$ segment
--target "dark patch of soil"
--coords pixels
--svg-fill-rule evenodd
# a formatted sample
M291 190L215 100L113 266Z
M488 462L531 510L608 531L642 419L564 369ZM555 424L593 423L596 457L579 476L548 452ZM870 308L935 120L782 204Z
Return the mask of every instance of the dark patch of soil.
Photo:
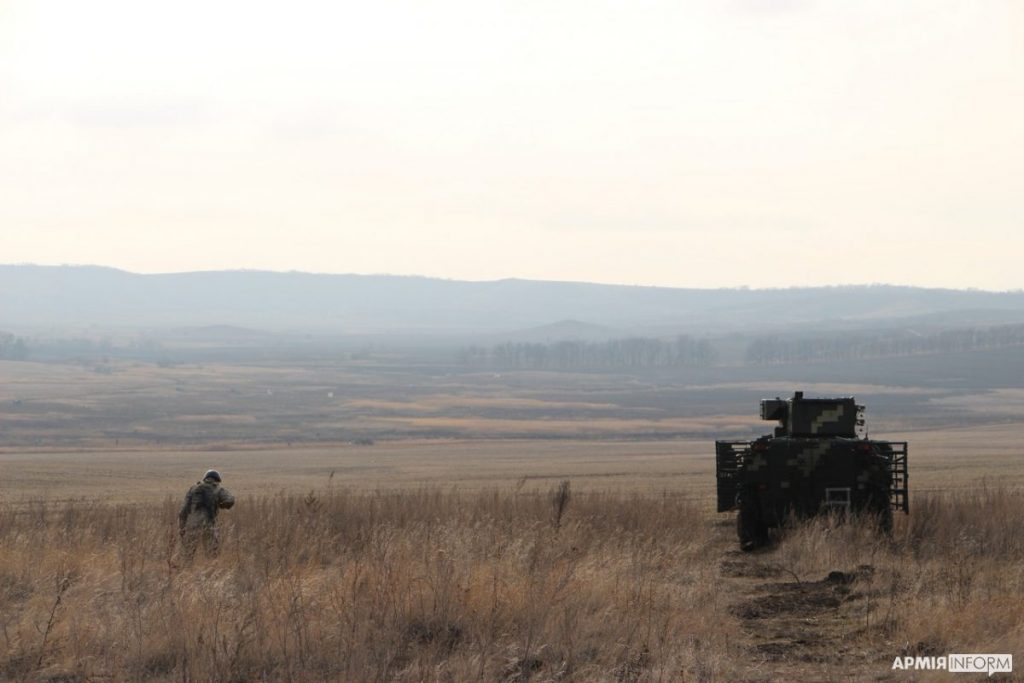
M768 661L786 661L793 660L818 663L827 661L827 657L817 650L817 644L803 639L793 640L772 641L756 644L753 649Z
M766 578L776 578L782 575L783 571L778 567L760 560L748 553L734 551L726 554L720 562L720 570L722 575L727 577Z
M826 579L814 582L795 582L766 584L759 589L768 593L753 597L734 606L732 612L743 619L761 619L776 616L792 615L809 617L838 608L847 597L850 591L844 574L841 579L832 576L841 572L832 572Z
M853 637L857 627L850 618L851 601L862 599L858 580L872 576L873 568L865 565L850 571L832 571L817 581L803 581L768 561L771 554L760 558L756 555L727 553L721 563L721 574L733 583L736 598L729 610L741 620L752 659L770 668L769 680L773 682L787 680L838 680L834 674L841 670L853 680L882 680L889 672L886 667L878 668ZM779 581L780 576L787 574L794 577L793 581Z

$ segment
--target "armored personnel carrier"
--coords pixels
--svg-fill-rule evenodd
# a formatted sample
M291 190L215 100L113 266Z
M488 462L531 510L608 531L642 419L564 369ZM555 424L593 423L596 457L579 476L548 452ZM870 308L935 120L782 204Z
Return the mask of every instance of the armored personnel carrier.
M737 510L737 528L741 549L751 550L767 543L769 531L791 517L799 518L829 512L868 512L876 515L883 530L891 528L893 510L908 512L907 442L869 440L864 419L864 408L853 398L804 398L803 392L796 392L791 399L765 399L761 401L761 419L779 422L772 434L750 441L716 441L717 508L719 512Z

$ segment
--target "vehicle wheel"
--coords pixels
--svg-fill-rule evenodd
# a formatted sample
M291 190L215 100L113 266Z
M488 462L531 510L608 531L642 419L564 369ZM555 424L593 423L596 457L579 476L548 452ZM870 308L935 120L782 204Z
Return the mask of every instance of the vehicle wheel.
M879 530L887 534L891 533L893 522L893 513L888 490L882 487L877 487L874 491L870 500L870 505L869 509L876 515L878 522Z
M754 550L766 544L768 535L760 514L756 499L741 499L737 519L737 531L741 548L744 552Z
M893 513L891 505L886 500L886 503L879 512L878 516L879 520L879 527L882 532L889 535L892 531L893 523Z

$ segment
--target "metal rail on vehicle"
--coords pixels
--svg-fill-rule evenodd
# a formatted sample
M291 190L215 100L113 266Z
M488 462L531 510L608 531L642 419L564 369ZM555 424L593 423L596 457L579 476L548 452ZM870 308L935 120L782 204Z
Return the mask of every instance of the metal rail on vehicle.
M751 441L716 441L717 512L726 512L736 509L736 497L738 486L739 471L744 460L749 453Z
M890 498L893 509L909 513L908 482L908 442L873 442L886 446L887 450L883 449L890 461L891 484L890 489Z

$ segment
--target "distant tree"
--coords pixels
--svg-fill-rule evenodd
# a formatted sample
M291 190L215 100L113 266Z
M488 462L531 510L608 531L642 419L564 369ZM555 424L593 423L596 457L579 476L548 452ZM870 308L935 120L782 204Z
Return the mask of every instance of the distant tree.
M594 343L575 340L565 340L546 344L506 342L487 348L472 346L459 349L456 354L457 361L464 365L514 369L548 369L567 370L585 368L643 368L685 366L705 366L713 364L719 355L709 340L696 340L682 335L671 342L653 338L633 337Z
M24 339L7 332L0 332L0 359L7 360L23 360L29 357L29 348Z
M921 334L913 331L851 334L847 333L824 336L783 339L777 336L760 336L751 340L746 350L746 363L759 365L780 363L849 360L1013 347L1024 345L1024 325L1002 325L985 328L962 328Z

